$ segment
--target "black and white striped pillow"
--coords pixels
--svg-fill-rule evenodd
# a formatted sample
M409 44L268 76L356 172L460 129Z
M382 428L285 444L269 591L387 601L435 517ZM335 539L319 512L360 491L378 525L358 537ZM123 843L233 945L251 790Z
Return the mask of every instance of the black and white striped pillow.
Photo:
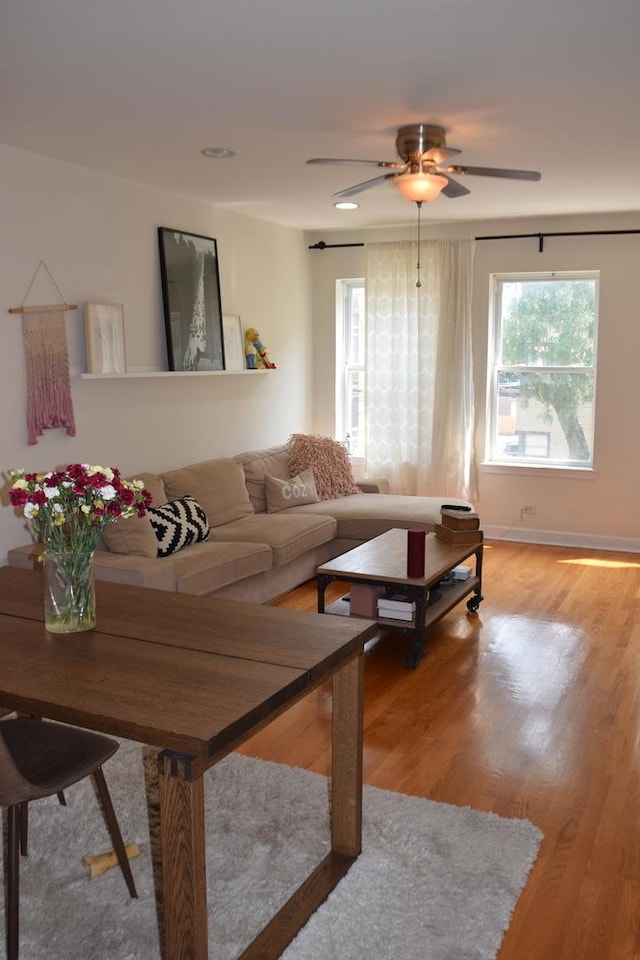
M166 503L156 507L149 508L146 515L150 521L158 543L157 557L166 557L195 542L206 540L209 534L209 526L206 514L196 499L190 496L186 496L181 499Z

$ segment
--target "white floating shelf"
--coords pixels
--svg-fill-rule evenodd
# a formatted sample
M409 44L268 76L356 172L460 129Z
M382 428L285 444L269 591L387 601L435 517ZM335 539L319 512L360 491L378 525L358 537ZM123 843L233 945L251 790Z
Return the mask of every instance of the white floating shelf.
M93 380L110 380L131 379L169 377L188 377L192 378L199 377L251 375L252 376L270 373L272 370L262 369L260 370L250 370L234 371L230 370L212 371L151 371L116 373L112 374L94 373L80 373L80 379Z

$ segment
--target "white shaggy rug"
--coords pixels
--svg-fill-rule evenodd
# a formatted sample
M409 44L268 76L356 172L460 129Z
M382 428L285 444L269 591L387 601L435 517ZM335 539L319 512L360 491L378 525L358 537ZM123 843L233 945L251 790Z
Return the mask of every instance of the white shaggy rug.
M363 854L283 955L283 960L494 960L515 905L535 858L543 835L531 823L365 787ZM104 768L125 841L139 843L142 853L131 863L140 899L131 900L118 867L90 881L81 857L109 850L111 845L89 780L67 791L66 809L53 798L31 803L29 857L21 860L21 960L159 960L159 948L140 744L125 742ZM234 960L329 849L326 778L313 773L232 754L206 775L210 952L212 960ZM0 958L6 960L3 935Z

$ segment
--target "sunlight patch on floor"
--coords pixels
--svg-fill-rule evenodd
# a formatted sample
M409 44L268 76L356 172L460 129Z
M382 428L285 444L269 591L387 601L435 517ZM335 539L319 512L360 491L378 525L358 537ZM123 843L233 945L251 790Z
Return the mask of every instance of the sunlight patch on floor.
M558 561L558 563L603 568L612 569L635 568L640 568L640 561L636 562L630 561L614 560L610 560L598 558L588 558L567 559Z

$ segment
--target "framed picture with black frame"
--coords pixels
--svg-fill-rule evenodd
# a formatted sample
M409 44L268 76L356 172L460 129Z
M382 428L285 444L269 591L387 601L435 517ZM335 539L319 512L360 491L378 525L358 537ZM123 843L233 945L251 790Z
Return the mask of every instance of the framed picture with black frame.
M159 226L158 233L164 316L167 345L168 367L170 371L221 371L225 369L224 344L217 248L216 240L209 237Z

